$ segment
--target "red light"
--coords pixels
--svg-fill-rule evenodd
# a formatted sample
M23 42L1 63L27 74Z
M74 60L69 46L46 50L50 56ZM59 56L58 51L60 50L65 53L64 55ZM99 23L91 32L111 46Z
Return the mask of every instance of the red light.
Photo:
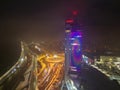
M68 19L67 18L66 23L73 23L73 19Z
M73 11L73 13L72 11L73 15L77 15L78 13L78 11Z

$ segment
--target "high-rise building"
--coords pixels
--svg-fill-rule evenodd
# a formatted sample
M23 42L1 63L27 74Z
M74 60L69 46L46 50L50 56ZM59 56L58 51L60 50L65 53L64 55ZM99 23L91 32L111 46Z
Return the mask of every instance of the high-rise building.
M80 70L80 65L82 58L82 49L81 51L82 47L82 41L81 43L82 39L82 31L80 30L80 26L79 19L77 11L74 11L72 16L70 17L72 18L66 19L65 24L65 67L66 71L65 69L66 76L68 72L71 71L76 71Z

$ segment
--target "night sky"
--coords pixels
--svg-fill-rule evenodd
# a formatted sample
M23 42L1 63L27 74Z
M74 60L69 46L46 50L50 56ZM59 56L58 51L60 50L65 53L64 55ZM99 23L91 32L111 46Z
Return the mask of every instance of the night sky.
M5 60L5 56L1 51L8 52L16 50L14 46L15 46L14 42L21 40L26 40L26 39L31 41L36 40L48 40L49 43L52 39L54 39L59 40L64 38L64 21L70 13L74 10L78 10L79 12L80 21L81 27L86 35L86 38L89 40L94 41L94 39L99 40L99 39L104 40L104 39L109 40L111 41L111 45L115 45L120 46L120 5L119 0L36 0L0 0L0 13L1 11L0 18L0 42L1 46L0 47L2 48L0 52L1 56L4 56L2 59ZM5 48L9 48L10 46L11 44L12 46L11 50ZM16 51L12 54L15 56L17 51ZM6 54L10 54L8 53L3 53ZM6 63L6 62L7 61L3 62ZM6 43L6 47L5 46Z
M120 22L120 5L119 0L73 0L36 0L38 1L32 0L15 0L17 1L9 0L7 1L5 0L1 1L0 2L1 12L0 23L1 21L0 28L2 34L3 32L2 36L5 35L10 39L10 37L13 37L14 39L14 36L18 37L21 39L22 37L27 38L44 38L44 39L49 37L49 38L60 37L64 36L64 21L68 14L70 14L70 12L74 10L78 10L80 15L80 20L81 26L84 31L89 33L88 37L92 35L93 37L96 34L103 35L103 36L109 33L116 34L118 34L120 27L119 28ZM117 36L115 35L114 35L115 37Z

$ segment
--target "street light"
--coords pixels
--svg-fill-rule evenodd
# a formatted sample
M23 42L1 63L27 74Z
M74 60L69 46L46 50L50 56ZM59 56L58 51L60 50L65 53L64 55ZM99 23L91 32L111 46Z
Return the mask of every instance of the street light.
M53 57L56 58L58 57L55 53Z

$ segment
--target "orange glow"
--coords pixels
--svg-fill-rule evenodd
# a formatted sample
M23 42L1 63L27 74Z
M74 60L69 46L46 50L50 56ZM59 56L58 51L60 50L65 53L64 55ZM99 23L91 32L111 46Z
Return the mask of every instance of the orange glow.
M37 75L37 79L38 87L40 90L55 90L57 89L53 89L57 87L59 88L59 84L55 84L58 83L60 83L62 81L64 73L63 71L64 67L63 69L64 59L64 54L57 54L57 58L56 55L49 56L49 58L45 58L44 56L46 55L40 56L38 56L37 60L40 64L42 66L37 68L39 72L35 75Z

